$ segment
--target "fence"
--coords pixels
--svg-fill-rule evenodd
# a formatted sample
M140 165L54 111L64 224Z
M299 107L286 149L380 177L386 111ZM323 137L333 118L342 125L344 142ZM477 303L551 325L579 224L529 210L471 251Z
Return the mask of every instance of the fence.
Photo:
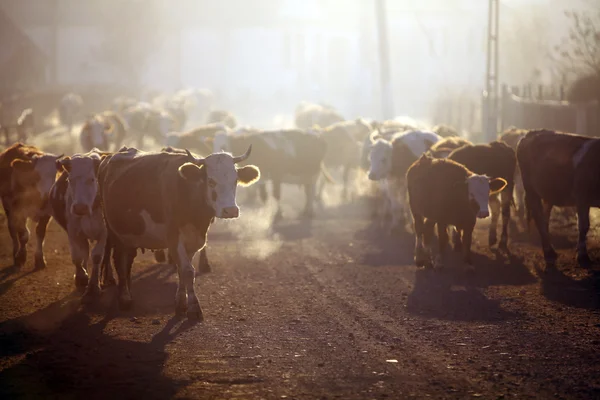
M515 88L509 88L505 85L503 87L500 105L500 116L499 127L501 132L511 125L523 129L537 129L542 128L591 136L600 136L600 105L597 101L588 103L571 103L564 100L564 89L544 92L543 87L538 87L535 91L529 86L522 91L523 96L519 96L519 90Z

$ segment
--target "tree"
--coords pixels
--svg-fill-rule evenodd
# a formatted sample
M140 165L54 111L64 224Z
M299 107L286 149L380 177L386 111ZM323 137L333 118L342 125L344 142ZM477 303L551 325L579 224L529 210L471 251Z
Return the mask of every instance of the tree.
M589 10L571 10L565 11L565 15L568 19L570 24L568 36L562 39L560 43L554 47L552 57L556 69L563 83L571 83L567 97L571 101L581 101L600 100L600 7Z

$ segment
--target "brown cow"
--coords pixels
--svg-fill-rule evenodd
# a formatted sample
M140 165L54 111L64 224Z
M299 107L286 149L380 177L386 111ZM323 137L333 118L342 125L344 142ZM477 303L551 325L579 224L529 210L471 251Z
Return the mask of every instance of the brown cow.
M557 254L550 242L549 229L549 218L553 206L565 207L574 206L577 210L579 235L577 246L577 260L580 266L587 267L592 263L587 253L586 238L590 223L589 218L589 207L600 207L600 183L598 176L600 160L597 156L600 151L600 139L548 130L529 131L518 144L517 155L524 187L528 221L533 218L540 233L545 260L549 264L554 264Z
M435 158L447 158L452 151L459 148L463 146L473 144L466 139L454 136L449 136L451 137L446 137L440 140L429 148L429 153Z
M36 235L35 268L42 268L46 266L43 254L43 246L47 225L50 219L50 212L47 199L50 190L56 178L55 162L60 157L50 154L46 154L34 147L20 143L16 143L0 154L0 195L7 219L9 232L13 243L13 257L15 266L23 266L26 260L26 245L29 239L29 231L26 224L29 217L37 222Z
M501 178L490 179L486 176L475 174L459 163L445 159L434 159L424 153L409 169L406 175L410 207L413 218L416 238L415 253L415 262L417 266L431 266L432 240L434 227L437 223L439 252L435 259L434 267L443 267L443 258L448 241L447 227L452 224L461 232L463 245L463 260L471 270L471 250L472 234L477 218L485 218L489 216L488 201L490 194L502 190L507 183Z
M448 157L448 159L458 162L474 173L485 175L491 178L501 178L507 182L505 189L500 193L501 202L497 194L490 195L489 201L491 212L491 223L489 229L489 247L493 246L497 241L497 224L501 212L502 215L502 231L499 244L499 248L508 252L508 227L510 220L510 208L512 203L514 183L514 178L516 166L516 156L514 151L505 142L495 141L488 144L469 145L463 146L453 151Z

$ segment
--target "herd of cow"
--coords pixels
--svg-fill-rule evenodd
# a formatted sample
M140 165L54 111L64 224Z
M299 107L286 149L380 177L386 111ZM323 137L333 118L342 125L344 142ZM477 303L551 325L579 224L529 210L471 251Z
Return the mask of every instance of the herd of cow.
M91 301L99 295L102 285L118 284L119 305L124 308L131 307L131 268L138 249L154 250L157 261L165 262L167 249L170 263L177 265L178 279L176 311L197 319L203 316L194 287L196 271L190 260L199 251L199 271L211 270L206 252L207 231L216 218L237 218L240 213L236 200L236 187L253 185L264 202L269 197L266 185L269 181L278 209L275 219L282 218L280 204L282 183L301 185L307 195L303 217L314 217L314 203L320 201L325 183L336 183L330 171L341 170L344 196L347 200L351 172L366 173L372 186L373 217L392 222L390 232L403 228L411 215L416 239L414 257L417 266L442 268L447 257L449 227L454 250L461 252L467 269L472 269L471 252L472 235L477 219L491 217L488 244L508 253L508 234L513 206L523 229L533 220L540 234L546 262L553 263L557 256L549 239L549 218L553 206L576 208L579 231L576 259L583 268L591 264L586 245L590 207L600 207L600 178L596 177L600 141L594 138L545 130L510 129L490 144L472 144L445 125L427 130L396 119L381 122L362 119L344 120L334 108L302 102L295 111L295 128L266 130L237 126L236 118L228 111L208 110L203 117L205 123L184 132L189 109L183 96L171 97L160 106L124 98L115 99L113 110L86 116L79 134L82 152L67 156L50 154L23 142L25 134L0 154L0 193L13 246L14 266L23 266L27 258L28 218L36 222L35 268L45 268L43 245L47 225L52 217L67 232L77 287L84 288L83 301ZM68 94L58 107L61 119L70 134L82 101L78 95ZM155 142L157 151L140 150L149 139ZM496 234L499 217L503 215L499 242ZM433 249L436 224L438 251ZM118 277L116 282L111 272L113 264ZM91 268L87 268L91 243ZM33 114L29 109L22 118Z

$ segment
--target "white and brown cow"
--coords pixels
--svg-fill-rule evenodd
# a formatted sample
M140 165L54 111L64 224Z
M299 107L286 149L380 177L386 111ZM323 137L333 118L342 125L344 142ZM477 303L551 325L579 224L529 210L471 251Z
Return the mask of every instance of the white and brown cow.
M379 138L373 143L369 157L370 161L370 168L368 174L369 180L386 182L385 189L388 203L391 208L392 220L391 231L396 232L402 230L406 219L406 172L413 163L434 144L441 139L436 133L425 131L410 131L396 134L390 142Z
M31 219L37 222L36 235L35 268L42 268L46 266L43 253L43 244L48 223L51 217L48 202L48 194L56 178L55 162L60 157L42 152L37 148L20 143L16 143L0 154L0 196L7 219L8 227L13 244L13 255L14 265L19 267L25 264L27 256L26 246L29 239L29 231L27 227L27 220Z
M448 234L447 229L449 225L455 226L462 236L462 244L463 260L466 264L468 269L472 269L471 250L472 234L477 218L485 218L489 216L488 201L490 195L504 188L507 182L500 178L491 179L484 175L475 174L459 163L445 159L435 159L424 153L409 169L406 175L410 208L413 217L416 240L415 249L415 262L417 266L428 266L443 267L445 251L448 244ZM439 251L433 263L431 258L432 252L434 228L437 223Z
M104 257L107 240L107 233L101 206L97 178L98 170L102 156L109 153L101 153L97 148L87 153L61 158L56 161L56 168L61 174L50 191L49 199L53 217L67 233L72 260L75 267L75 283L78 288L87 287L83 299L90 300L100 292L99 269L104 261L104 277L103 281L104 285L114 284L109 256ZM88 261L90 254L90 242L95 242L91 255L92 261L91 274L88 275Z
M195 272L191 260L192 256L206 245L207 231L215 218L231 219L239 217L239 208L236 203L236 189L238 184L245 185L251 184L259 178L259 168L249 165L239 168L235 165L249 158L251 147L242 156L234 157L226 153L212 154L205 158L196 158L190 153L184 154L164 152L148 153L133 149L126 149L104 159L99 167L99 179L102 204L113 252L115 267L118 273L119 301L122 308L128 308L133 304L130 291L131 281L131 268L138 249L168 249L177 266L179 279L176 297L176 312L187 312L190 318L202 318L202 311L194 288Z

